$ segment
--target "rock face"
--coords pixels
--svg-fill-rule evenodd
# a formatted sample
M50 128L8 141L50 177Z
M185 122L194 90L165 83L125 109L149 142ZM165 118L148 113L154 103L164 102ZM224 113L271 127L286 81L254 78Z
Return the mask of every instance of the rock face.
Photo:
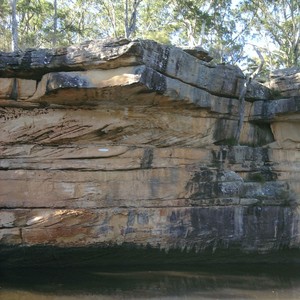
M272 72L270 78L271 79L267 84L268 87L271 88L277 97L285 97L300 96L300 72L299 68L295 67L291 68L278 70Z
M298 250L300 246L300 212L298 206L300 195L300 134L299 94L287 95L281 99L271 100L271 90L255 82L248 89L243 130L239 146L232 145L238 120L239 94L246 79L238 68L225 65L214 65L207 54L161 45L151 41L108 40L91 42L77 46L50 50L29 50L24 53L0 53L0 121L1 125L0 144L0 246L2 264L23 263L27 258L11 253L33 253L38 249L41 264L49 260L49 254L80 249L85 253L92 247L97 254L118 247L137 250L148 248L167 257L173 251L186 251L190 261L218 260L216 253L222 252L223 257L232 258L233 251L237 251L241 257L254 254L278 253L283 249ZM292 78L299 78L297 71Z

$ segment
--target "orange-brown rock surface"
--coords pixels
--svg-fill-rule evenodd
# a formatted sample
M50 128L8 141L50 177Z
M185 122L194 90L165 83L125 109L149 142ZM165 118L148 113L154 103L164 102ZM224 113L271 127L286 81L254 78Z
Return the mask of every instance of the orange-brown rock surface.
M220 251L230 259L232 250L241 254L278 252L282 249L299 249L300 154L299 149L300 139L299 96L271 100L271 90L255 82L248 89L243 128L239 145L232 145L239 117L239 94L245 81L244 75L237 67L213 64L205 53L198 58L179 48L157 44L152 41L107 40L90 42L77 46L48 50L30 50L23 53L0 53L0 241L3 264L24 261L22 255L12 258L13 251L30 251L42 246L39 256L52 246L51 251L94 248L96 252L116 247L149 248L166 251L177 250L195 253L193 260L200 261Z

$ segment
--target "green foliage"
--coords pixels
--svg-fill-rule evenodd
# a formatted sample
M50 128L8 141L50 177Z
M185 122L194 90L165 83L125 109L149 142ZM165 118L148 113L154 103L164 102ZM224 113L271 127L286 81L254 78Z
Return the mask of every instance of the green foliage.
M200 0L80 0L57 0L57 11L55 15L54 0L17 0L17 12L19 39L19 48L24 49L30 47L49 47L79 43L86 40L112 37L116 38L121 37L152 39L162 43L173 44L180 46L201 46L210 51L217 63L245 64L250 73L251 69L256 69L260 62L255 56L244 52L248 43L261 42L260 50L264 57L265 61L264 69L261 76L266 79L270 71L276 68L300 65L299 59L300 19L300 4L298 0L280 0L276 1L262 0L242 0L234 7L231 0L210 1ZM11 18L12 10L9 0L0 0L0 27L1 41L0 50L11 51L11 31L12 23Z
M218 145L221 145L234 146L238 144L235 139L235 138L232 137L232 138L225 139L220 141L220 142L214 144Z
M6 0L0 0L0 31L1 43L0 50L6 51L10 51L11 49L11 42L10 23L11 23L10 16L10 9L9 2Z
M265 183L266 180L264 175L258 172L254 172L256 173L249 173L247 177L247 181L259 182L260 183Z
M53 4L45 0L19 0L17 3L17 11L23 13L19 13L19 47L22 49L30 47L35 47L50 46L51 39L48 34L47 30L50 25L52 21L52 16L48 13L53 10Z
M273 100L282 98L282 93L279 91L275 89L271 89L270 91L271 97Z
M259 41L262 45L260 50L263 54L265 61L265 69L268 71L284 67L300 66L300 51L299 47L300 37L300 2L297 0L280 0L276 1L262 0L246 0L241 3L240 10L245 23L245 19L252 20L250 24L251 28L251 33L250 37L254 40Z
M179 31L179 26L174 21L173 23L174 17L170 12L170 8L167 4L171 1L162 2L164 1L156 1L154 5L154 0L144 0L141 4L139 12L138 24L136 33L136 37L147 39L151 39L162 43L169 44L171 43L171 37L173 33Z

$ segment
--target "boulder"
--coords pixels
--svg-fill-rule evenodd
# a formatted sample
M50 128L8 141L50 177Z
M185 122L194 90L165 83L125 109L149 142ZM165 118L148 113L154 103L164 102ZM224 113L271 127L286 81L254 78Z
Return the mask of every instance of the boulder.
M294 67L291 68L283 69L273 71L270 76L270 80L267 84L268 87L273 91L273 95L275 98L284 97L292 97L294 96L299 97L300 95L300 68Z

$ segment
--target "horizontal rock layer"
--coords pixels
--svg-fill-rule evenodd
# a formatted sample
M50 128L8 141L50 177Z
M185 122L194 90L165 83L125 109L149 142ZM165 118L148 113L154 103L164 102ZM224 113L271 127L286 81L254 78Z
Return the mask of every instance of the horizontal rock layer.
M28 50L24 52L4 53L0 53L0 77L4 78L8 77L28 79L40 81L43 75L51 72L70 71L78 71L98 69L109 70L122 67L126 67L140 65L144 65L168 77L178 79L183 82L200 88L205 90L212 94L238 98L245 80L243 74L238 68L227 65L218 65L210 64L195 57L178 48L159 44L152 41L146 40L131 41L124 39L123 40L99 41L93 41L77 46L73 46L65 48L53 49ZM250 98L259 98L266 99L268 96L268 90L262 86L259 88L254 88L250 85L248 96ZM257 83L253 85L256 87ZM196 52L191 50L192 53Z
M112 41L93 42L61 49L47 50L29 50L23 53L0 53L0 251L6 259L20 247L26 250L37 247L51 247L43 253L65 249L105 249L129 246L138 249L165 250L163 257L170 251L185 250L202 260L220 251L229 257L232 250L242 254L278 252L282 249L299 249L300 156L299 151L299 99L294 97L272 100L272 90L254 81L247 92L240 146L233 146L239 119L240 93L245 81L244 75L237 67L207 63L207 55L198 59L179 48L161 45L151 41ZM20 263L23 257L14 257L12 261Z

